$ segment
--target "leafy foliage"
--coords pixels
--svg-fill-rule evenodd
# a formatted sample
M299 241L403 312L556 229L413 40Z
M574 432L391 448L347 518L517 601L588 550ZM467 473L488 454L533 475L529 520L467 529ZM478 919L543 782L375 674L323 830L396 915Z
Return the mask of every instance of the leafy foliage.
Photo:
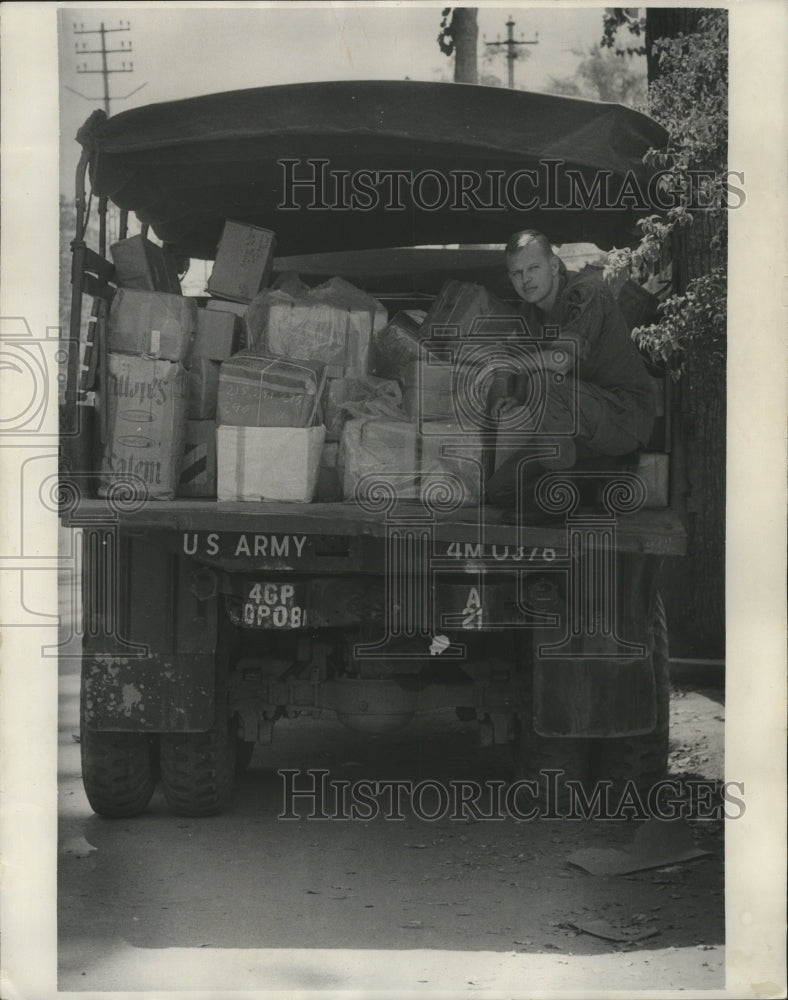
M650 114L668 130L670 138L666 149L649 151L646 162L662 171L661 188L670 195L673 206L660 216L652 215L640 221L641 239L638 248L613 251L606 270L610 278L623 273L644 279L658 272L673 241L685 236L701 212L710 221L713 233L708 248L713 258L709 273L691 279L683 294L675 294L661 304L659 323L633 331L633 338L656 360L666 361L676 377L694 357L714 371L724 371L726 320L726 295L725 258L727 246L726 190L727 144L728 20L725 10L711 10L699 21L696 33L655 41L661 75L649 88Z
M685 295L673 295L658 305L660 316L658 323L637 328L634 334L639 347L647 352L653 359L663 361L675 380L685 371L687 358L695 355L702 359L705 373L713 383L725 374L726 342L726 315L727 275L724 265L718 265L709 273L691 281Z
M553 93L621 104L645 111L647 96L645 66L642 73L633 68L631 59L624 60L598 47L592 47L586 52L578 51L574 52L581 60L573 77L551 79L549 89Z
M601 42L601 46L614 50L616 56L634 55L644 55L646 51L645 45L620 47L618 43L618 28L625 27L631 35L638 38L645 35L645 17L641 16L638 8L605 8L603 19L603 36Z
M450 56L454 53L455 45L452 28L451 7L443 8L441 13L440 30L437 40L440 50L445 56Z

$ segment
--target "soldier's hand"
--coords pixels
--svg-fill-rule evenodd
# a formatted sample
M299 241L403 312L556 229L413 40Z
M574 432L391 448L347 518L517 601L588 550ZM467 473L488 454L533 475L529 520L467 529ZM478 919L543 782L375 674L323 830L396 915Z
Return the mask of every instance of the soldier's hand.
M498 419L506 413L521 405L514 396L505 396L494 401L491 407L491 413L494 418Z

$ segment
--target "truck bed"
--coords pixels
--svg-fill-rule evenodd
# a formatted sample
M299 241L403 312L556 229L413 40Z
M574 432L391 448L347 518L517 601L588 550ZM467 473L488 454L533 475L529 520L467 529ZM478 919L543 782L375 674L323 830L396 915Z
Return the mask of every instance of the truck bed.
M346 536L351 535L386 538L387 523L382 514L362 510L354 503L221 502L212 500L183 499L145 503L138 509L111 509L106 501L85 499L63 515L63 523L68 527L95 526L102 523L115 524L126 530L221 531L245 532L262 531ZM433 524L434 539L440 542L477 543L500 546L550 546L558 550L566 548L567 522L544 526L521 527L501 522L502 513L498 508L469 506L431 518L417 502L399 503L389 522L411 522L420 515ZM579 525L579 518L592 519L595 527L607 522L616 524L616 550L647 555L680 556L686 552L686 531L678 515L667 507L609 518L602 512L583 510L573 516L570 523Z

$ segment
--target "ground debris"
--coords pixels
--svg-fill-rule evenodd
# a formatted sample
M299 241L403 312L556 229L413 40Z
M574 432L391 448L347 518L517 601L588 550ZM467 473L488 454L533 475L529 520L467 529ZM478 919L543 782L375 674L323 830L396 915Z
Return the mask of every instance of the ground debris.
M585 870L594 875L621 875L653 868L663 869L667 864L675 868L675 862L684 862L709 855L710 852L697 847L686 824L680 821L666 822L652 820L645 823L636 833L631 845L622 849L616 848L586 848L576 851L566 859L569 863Z
M620 921L615 924L602 918L581 921L568 922L564 926L573 930L603 939L620 943L633 943L657 936L660 932L659 928L645 926L644 914L637 914L627 922Z

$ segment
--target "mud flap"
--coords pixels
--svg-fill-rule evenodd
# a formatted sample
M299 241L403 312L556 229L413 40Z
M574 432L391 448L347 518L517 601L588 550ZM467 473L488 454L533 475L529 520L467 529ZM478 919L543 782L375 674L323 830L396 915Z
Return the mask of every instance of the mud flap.
M82 699L83 725L96 730L140 732L176 732L205 731L213 725L218 634L217 597L205 591L195 574L201 570L196 562L119 532L114 526L86 530L83 582L84 627L82 674Z
M650 732L656 727L656 688L652 658L654 639L652 626L660 561L656 558L618 555L614 561L613 589L606 604L594 600L594 594L571 594L566 604L576 609L573 616L564 606L560 615L562 622L556 630L539 629L534 633L533 722L535 731L542 736L613 737L638 735Z
M626 661L583 659L541 659L536 657L534 671L534 729L542 736L572 736L611 737L641 734L652 731L656 724L656 690L650 657Z

